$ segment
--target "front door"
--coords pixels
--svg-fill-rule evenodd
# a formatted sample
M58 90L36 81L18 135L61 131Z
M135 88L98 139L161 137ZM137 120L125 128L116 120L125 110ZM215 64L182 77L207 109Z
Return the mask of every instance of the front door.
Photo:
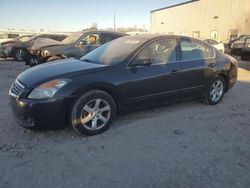
M173 38L167 39L161 39L150 43L143 47L137 55L130 62L127 68L126 73L127 85L124 90L126 93L126 97L129 101L129 104L136 107L143 105L147 106L151 103L164 103L170 101L174 101L178 98L180 86L180 79L179 74L180 66L178 62L176 62L176 40Z

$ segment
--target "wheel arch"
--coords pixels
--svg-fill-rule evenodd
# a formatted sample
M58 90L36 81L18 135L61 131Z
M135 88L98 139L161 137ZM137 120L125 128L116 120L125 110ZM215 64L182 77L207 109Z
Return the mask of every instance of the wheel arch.
M110 95L113 99L115 103L118 110L121 108L121 95L116 86L113 85L109 83L97 83L93 84L93 83L86 86L83 86L74 91L72 95L74 95L76 99L85 93L95 90L98 90L103 91Z
M16 50L21 49L22 49L28 52L27 48L19 46L16 46L12 48L10 54L11 57L14 57L14 54Z
M225 87L225 91L226 93L229 89L229 76L226 74L228 73L222 72L221 72L216 75L222 77L225 81L226 86Z

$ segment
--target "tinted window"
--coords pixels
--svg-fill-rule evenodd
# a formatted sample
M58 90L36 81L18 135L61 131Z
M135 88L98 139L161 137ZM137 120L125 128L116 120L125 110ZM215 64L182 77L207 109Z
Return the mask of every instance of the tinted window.
M202 42L195 41L188 39L182 39L180 45L181 43L181 60L194 60L199 59L210 58L214 56L214 52L213 49L204 44L200 43Z
M151 64L161 64L172 63L176 61L176 52L175 47L176 49L176 43L175 39L162 39L164 40L159 40L151 43L146 46L142 51L138 53L132 63L135 63L139 61L142 62L146 59L150 59Z
M19 36L19 34L9 34L8 37L11 38L15 38Z
M147 40L145 39L141 39L129 37L122 37L105 44L99 47L93 51L82 57L81 60L92 62L97 64L101 64L110 65L119 63L126 59L131 53L132 52L144 42Z
M119 36L113 34L109 34L105 33L103 34L101 34L100 37L100 43L103 44L104 44L113 40L119 37Z

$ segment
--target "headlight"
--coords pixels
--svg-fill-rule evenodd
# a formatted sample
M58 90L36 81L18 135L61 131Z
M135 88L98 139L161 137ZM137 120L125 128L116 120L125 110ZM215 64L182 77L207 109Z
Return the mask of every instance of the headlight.
M51 53L47 50L42 50L41 53L42 57L43 55L44 57L49 55Z
M32 90L28 97L30 99L48 99L53 97L59 90L70 82L72 81L69 79L55 79L42 84L36 88Z

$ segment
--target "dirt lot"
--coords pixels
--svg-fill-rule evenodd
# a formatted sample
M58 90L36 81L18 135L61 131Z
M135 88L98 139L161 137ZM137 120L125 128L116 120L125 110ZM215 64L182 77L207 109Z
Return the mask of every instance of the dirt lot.
M250 187L250 74L250 62L240 62L239 79L235 87L226 94L223 101L218 106L209 106L196 102L189 102L153 109L130 113L119 117L113 126L103 134L91 137L80 137L76 135L69 129L57 131L41 132L28 131L18 126L11 117L7 94L10 86L18 74L27 68L24 64L12 61L0 60L0 182L0 187L23 187L27 188L40 187L116 187L144 187L195 188L220 188L225 187L238 188L242 187L246 188Z

